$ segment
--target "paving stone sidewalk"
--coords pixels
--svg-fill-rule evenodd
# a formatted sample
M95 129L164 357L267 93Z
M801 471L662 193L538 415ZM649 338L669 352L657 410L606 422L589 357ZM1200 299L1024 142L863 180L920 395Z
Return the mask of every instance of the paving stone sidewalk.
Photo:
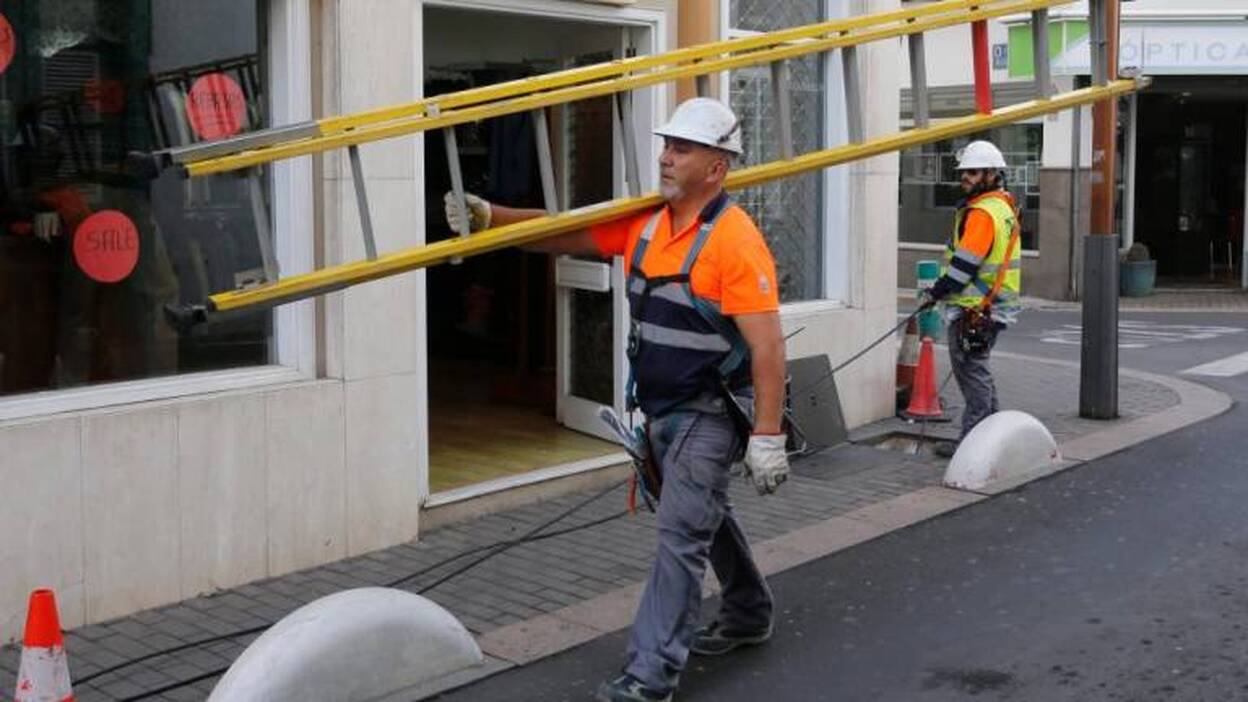
M270 624L307 602L344 589L404 581L401 587L424 594L448 609L476 635L539 616L645 579L654 546L654 517L644 512L625 517L625 489L617 487L596 498L591 490L432 530L414 542L66 632L67 645L77 700L204 700L223 671L258 634L228 635ZM734 481L731 495L752 541L759 542L939 483L944 464L928 455L914 456L851 442L795 461L792 478L777 495L762 499L741 480ZM1154 382L1124 377L1119 388L1123 419L1116 422L1094 422L1077 418L1078 369L1010 357L993 359L1004 407L1023 409L1042 419L1061 442L1175 406L1181 399L1173 390ZM585 507L541 533L575 530L515 546L436 586L429 587L484 553L484 547L518 538L564 511L589 499ZM12 646L0 648L0 691L12 690L20 651ZM228 638L154 657L101 676L103 671L133 659L220 636ZM955 418L961 401L951 382L944 392Z

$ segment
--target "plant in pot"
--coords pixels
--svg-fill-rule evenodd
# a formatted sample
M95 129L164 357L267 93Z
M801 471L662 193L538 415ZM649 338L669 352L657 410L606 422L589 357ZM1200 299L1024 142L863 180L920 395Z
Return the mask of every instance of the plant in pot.
M1152 259L1149 250L1143 243L1134 242L1120 258L1120 295L1126 297L1140 297L1149 295L1153 292L1156 276L1156 261Z

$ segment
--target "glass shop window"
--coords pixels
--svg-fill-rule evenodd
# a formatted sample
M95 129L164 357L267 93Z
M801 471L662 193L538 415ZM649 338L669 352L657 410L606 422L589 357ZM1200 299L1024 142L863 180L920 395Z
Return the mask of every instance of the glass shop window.
M168 302L200 302L208 294L259 282L275 274L268 209L270 190L266 173L258 171L185 180L170 170L152 181L128 167L127 155L231 136L267 125L265 0L0 0L0 395L6 395L270 363L273 345L271 313L253 313L183 332L168 324L162 311Z

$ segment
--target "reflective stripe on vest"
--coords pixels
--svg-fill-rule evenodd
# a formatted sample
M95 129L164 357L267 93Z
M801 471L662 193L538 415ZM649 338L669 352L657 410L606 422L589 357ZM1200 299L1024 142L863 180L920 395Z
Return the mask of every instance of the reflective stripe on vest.
M642 270L643 257L663 215L661 208L650 217L632 255L627 286L631 313L629 352L631 367L627 395L631 406L639 405L646 415L655 416L704 392L718 390L723 380L738 381L748 369L748 348L733 322L721 314L718 304L693 294L689 274L699 254L722 215L733 204L725 202L711 220L702 222L678 275L647 277Z
M1006 270L1001 288L993 301L993 307L1004 312L1019 308L1019 295L1021 288L1021 242L1015 245L1008 264L1004 259L1015 224L1017 213L1004 197L989 195L981 197L957 212L951 243L946 249L944 260L946 272L960 243L963 223L970 209L978 209L991 215L994 225L994 239L991 249L979 268L977 278L969 282L960 295L949 299L948 303L960 307L975 307L981 304L994 285L998 272L1004 264Z

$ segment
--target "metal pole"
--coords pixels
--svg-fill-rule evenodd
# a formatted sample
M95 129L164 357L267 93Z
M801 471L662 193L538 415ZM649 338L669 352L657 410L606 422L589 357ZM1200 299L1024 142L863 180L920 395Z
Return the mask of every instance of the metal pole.
M1137 172L1138 114L1138 93L1132 93L1128 99L1128 116L1126 122L1127 131L1125 149L1123 156L1124 164L1126 169L1124 187L1122 250L1128 249L1133 245L1134 241L1136 214L1136 197L1135 193Z
M1033 62L1038 98L1047 99L1051 97L1053 93L1049 52L1049 16L1047 7L1032 12Z
M1244 207L1241 215L1243 230L1241 260L1241 288L1248 289L1248 149L1246 149L1245 156L1245 180Z
M1111 419L1118 417L1118 350L1117 337L1118 315L1118 242L1114 229L1114 217L1117 98L1103 101L1092 106L1094 121L1090 234L1085 239L1081 369L1080 417L1096 419ZM1091 0L1090 14L1100 18L1099 28L1105 38L1104 51L1093 52L1095 76L1107 82L1116 78L1119 0Z
M1077 252L1082 240L1079 228L1080 193L1081 189L1080 174L1082 143L1082 107L1075 107L1072 112L1070 194L1069 229L1069 293L1072 300L1080 299L1079 273L1077 269Z

